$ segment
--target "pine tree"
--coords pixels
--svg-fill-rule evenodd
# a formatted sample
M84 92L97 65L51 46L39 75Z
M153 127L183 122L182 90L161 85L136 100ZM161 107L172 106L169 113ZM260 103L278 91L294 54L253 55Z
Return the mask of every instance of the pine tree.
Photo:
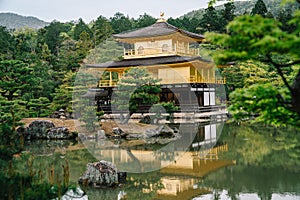
M80 18L78 23L75 25L73 33L73 38L78 41L80 39L80 35L84 32L85 32L90 36L88 37L92 38L92 32L88 26L89 25L85 24L85 22Z
M257 1L254 7L251 12L251 15L256 15L256 14L260 15L264 17L267 15L268 11L266 6L263 0L257 0Z
M136 68L138 67L129 69L124 75L123 78L119 81L117 90L115 94L116 95L113 100L113 104L117 106L118 111L126 111L129 113L123 123L127 123L131 115L137 111L138 111L141 106L151 106L159 102L159 98L157 94L161 92L160 86L156 84L160 81L159 80L152 78L145 68Z

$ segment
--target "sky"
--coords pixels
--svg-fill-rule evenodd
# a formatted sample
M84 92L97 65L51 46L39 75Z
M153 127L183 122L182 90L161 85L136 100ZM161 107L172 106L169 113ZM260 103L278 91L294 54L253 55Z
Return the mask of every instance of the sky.
M48 22L55 20L63 22L74 20L81 18L87 23L101 15L107 18L112 17L116 12L120 12L131 17L137 18L142 14L146 13L156 18L158 18L161 11L165 13L165 17L166 19L170 17L176 18L188 12L202 8L206 8L208 0L0 0L0 12L11 12L26 16L33 16Z

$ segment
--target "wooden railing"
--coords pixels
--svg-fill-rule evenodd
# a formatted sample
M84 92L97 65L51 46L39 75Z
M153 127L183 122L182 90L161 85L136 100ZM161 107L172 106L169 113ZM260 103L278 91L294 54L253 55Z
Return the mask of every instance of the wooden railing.
M191 56L198 56L199 54L199 49L191 48L189 49L185 48L181 48L173 49L169 48L165 49L161 48L145 48L141 50L129 49L124 49L124 58L126 59L130 58L147 57L157 56L166 55L172 55Z
M99 87L116 87L118 82L118 80L116 79L112 79L114 80L100 80L99 85Z
M186 80L183 78L174 79L170 80L162 80L161 79L160 84L171 84L188 83L204 83L221 84L226 84L226 79L224 78L220 78L202 79L198 79L194 76L192 75L188 81L188 77ZM115 79L111 80L100 80L99 85L99 87L116 87L118 83L119 80Z

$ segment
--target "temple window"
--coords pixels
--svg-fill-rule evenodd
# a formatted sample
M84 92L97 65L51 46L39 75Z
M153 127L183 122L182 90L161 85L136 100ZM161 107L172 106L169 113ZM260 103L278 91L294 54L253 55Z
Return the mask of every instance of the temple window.
M138 49L138 55L140 55L144 54L144 47L143 46L139 46Z
M167 44L163 44L162 47L162 52L167 52L168 50L168 45Z

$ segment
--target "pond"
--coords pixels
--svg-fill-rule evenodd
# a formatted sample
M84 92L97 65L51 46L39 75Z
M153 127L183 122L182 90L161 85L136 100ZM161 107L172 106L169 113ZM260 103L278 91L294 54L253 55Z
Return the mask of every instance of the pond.
M126 184L114 189L110 188L101 189L97 188L83 188L90 199L101 200L117 200L120 192L126 193L126 199L154 199L158 200L177 199L181 200L224 199L300 199L300 133L295 129L276 129L268 127L248 126L236 126L219 123L217 124L190 124L174 125L182 135L180 139L170 142L163 140L159 144L152 142L154 144L141 145L137 142L117 140L111 141L104 140L96 141L87 141L78 144L67 141L37 141L26 144L26 150L32 152L34 156L33 169L38 170L43 170L46 175L52 170L59 172L62 165L68 165L71 183L77 184L78 179L86 169L86 163L101 160L113 161L119 169L128 172ZM27 165L20 161L18 165L19 171L26 170Z

